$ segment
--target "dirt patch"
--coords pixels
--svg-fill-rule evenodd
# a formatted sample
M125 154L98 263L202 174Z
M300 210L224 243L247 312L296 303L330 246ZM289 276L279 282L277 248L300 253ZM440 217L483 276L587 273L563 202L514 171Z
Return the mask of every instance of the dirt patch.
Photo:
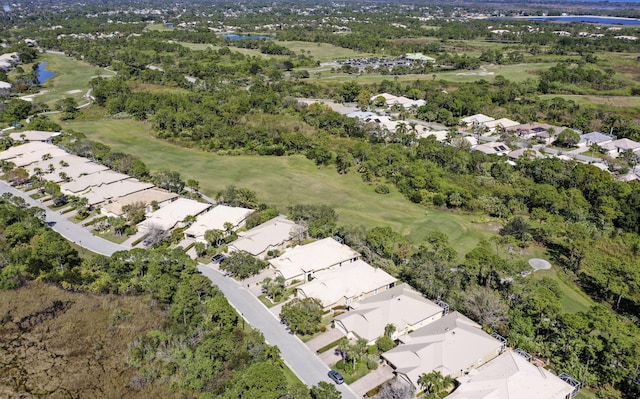
M20 289L0 292L0 397L5 398L110 398L121 397L134 398L173 397L170 391L161 387L149 387L139 391L130 390L127 386L138 370L127 367L128 344L151 329L159 328L166 318L160 309L151 305L147 297L127 297L68 292L55 286L32 282Z

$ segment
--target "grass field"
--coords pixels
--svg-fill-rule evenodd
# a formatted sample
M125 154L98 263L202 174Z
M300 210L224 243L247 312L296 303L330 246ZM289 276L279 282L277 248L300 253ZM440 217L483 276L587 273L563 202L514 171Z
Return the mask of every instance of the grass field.
M302 156L276 157L242 156L221 156L196 150L187 149L152 137L149 124L130 120L106 120L102 121L87 121L65 122L64 127L85 133L91 139L105 143L115 150L136 155L148 165L152 171L165 168L179 171L183 177L198 180L204 193L214 196L218 191L230 184L251 189L257 192L260 201L275 205L283 212L289 204L305 203L324 204L334 207L340 215L339 222L345 225L363 225L368 228L381 225L387 225L400 232L409 236L414 243L419 243L430 231L439 230L445 232L461 255L473 248L479 240L493 236L494 226L471 223L475 216L432 210L425 212L424 207L411 203L395 191L387 195L376 194L373 186L364 183L355 171L345 175L338 175L334 168L320 168Z
M485 65L480 70L466 71L437 71L427 74L419 74L399 75L395 76L376 74L364 74L360 76L337 72L332 72L325 67L309 70L313 81L329 83L341 83L352 80L365 83L376 83L386 80L395 80L404 82L428 79L432 80L434 74L436 80L443 80L458 83L473 82L481 79L492 82L496 76L501 75L507 79L516 82L521 82L531 78L536 79L536 73L540 71L545 70L556 64L554 63L532 63L530 64L500 65ZM316 72L321 72L319 78Z
M265 58L269 57L276 58L289 58L285 56L273 56L264 54L260 52L260 50L253 49L249 49L234 47L228 47L231 51L239 53L246 55L260 57ZM200 43L176 42L183 46L192 50L198 51L202 51L207 49L218 50L222 48L222 46L217 46L209 44Z
M365 53L361 53L351 50L324 43L313 43L298 41L275 41L276 44L286 47L298 54L302 54L302 50L308 55L321 62L325 62L334 60L369 56L371 54ZM230 47L232 51L241 53L247 55L257 56L267 58L288 58L288 56L275 56L263 54L259 50ZM199 43L176 42L192 50L200 51L208 49L213 49L217 50L222 47L209 44Z
M576 313L582 311L587 312L591 306L595 304L592 299L579 289L575 284L567 282L565 277L560 275L558 271L554 266L550 270L541 270L537 271L532 274L533 278L541 279L544 277L549 277L558 282L563 293L561 300L564 313Z
M321 62L325 62L340 59L356 58L361 57L366 57L370 56L370 53L357 52L353 50L340 47L325 43L314 43L298 41L276 41L276 43L296 52L296 54L300 54L304 50L307 55L310 55Z
M541 95L540 98L549 98L560 97L566 100L571 100L580 105L590 105L600 107L609 107L618 109L623 108L633 108L640 107L640 97L622 96L607 96L585 95Z
M170 31L175 29L173 27L169 27L164 23L154 23L147 25L144 30L151 31Z

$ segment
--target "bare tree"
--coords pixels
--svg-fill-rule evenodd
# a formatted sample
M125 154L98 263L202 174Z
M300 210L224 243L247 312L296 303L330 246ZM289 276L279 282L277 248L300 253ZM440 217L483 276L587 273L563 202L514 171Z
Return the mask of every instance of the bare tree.
M484 287L474 287L468 291L464 301L464 306L469 315L480 324L489 326L496 329L505 325L508 321L508 307L496 292Z
M413 399L415 395L415 389L412 385L407 382L396 377L393 379L385 383L375 397L375 399Z
M146 246L147 245L152 245L160 241L166 237L167 236L167 232L163 230L160 226L154 225L149 225L147 236L144 241Z

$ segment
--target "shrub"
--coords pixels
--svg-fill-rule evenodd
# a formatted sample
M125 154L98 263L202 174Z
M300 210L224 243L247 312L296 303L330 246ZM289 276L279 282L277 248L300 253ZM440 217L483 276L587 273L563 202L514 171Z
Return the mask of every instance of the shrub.
M390 192L389 186L385 184L378 184L375 188L375 192L379 194L389 194Z

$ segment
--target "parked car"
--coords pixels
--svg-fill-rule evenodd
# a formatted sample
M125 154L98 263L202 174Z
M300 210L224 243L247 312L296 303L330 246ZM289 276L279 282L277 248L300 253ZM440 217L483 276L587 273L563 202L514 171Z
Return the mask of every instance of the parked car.
M344 383L344 380L341 374L338 372L334 370L330 370L328 373L329 378L331 378L336 384L340 384Z
M223 254L217 254L213 256L211 260L212 260L212 263L218 263L218 264L223 262L226 258L227 257Z

